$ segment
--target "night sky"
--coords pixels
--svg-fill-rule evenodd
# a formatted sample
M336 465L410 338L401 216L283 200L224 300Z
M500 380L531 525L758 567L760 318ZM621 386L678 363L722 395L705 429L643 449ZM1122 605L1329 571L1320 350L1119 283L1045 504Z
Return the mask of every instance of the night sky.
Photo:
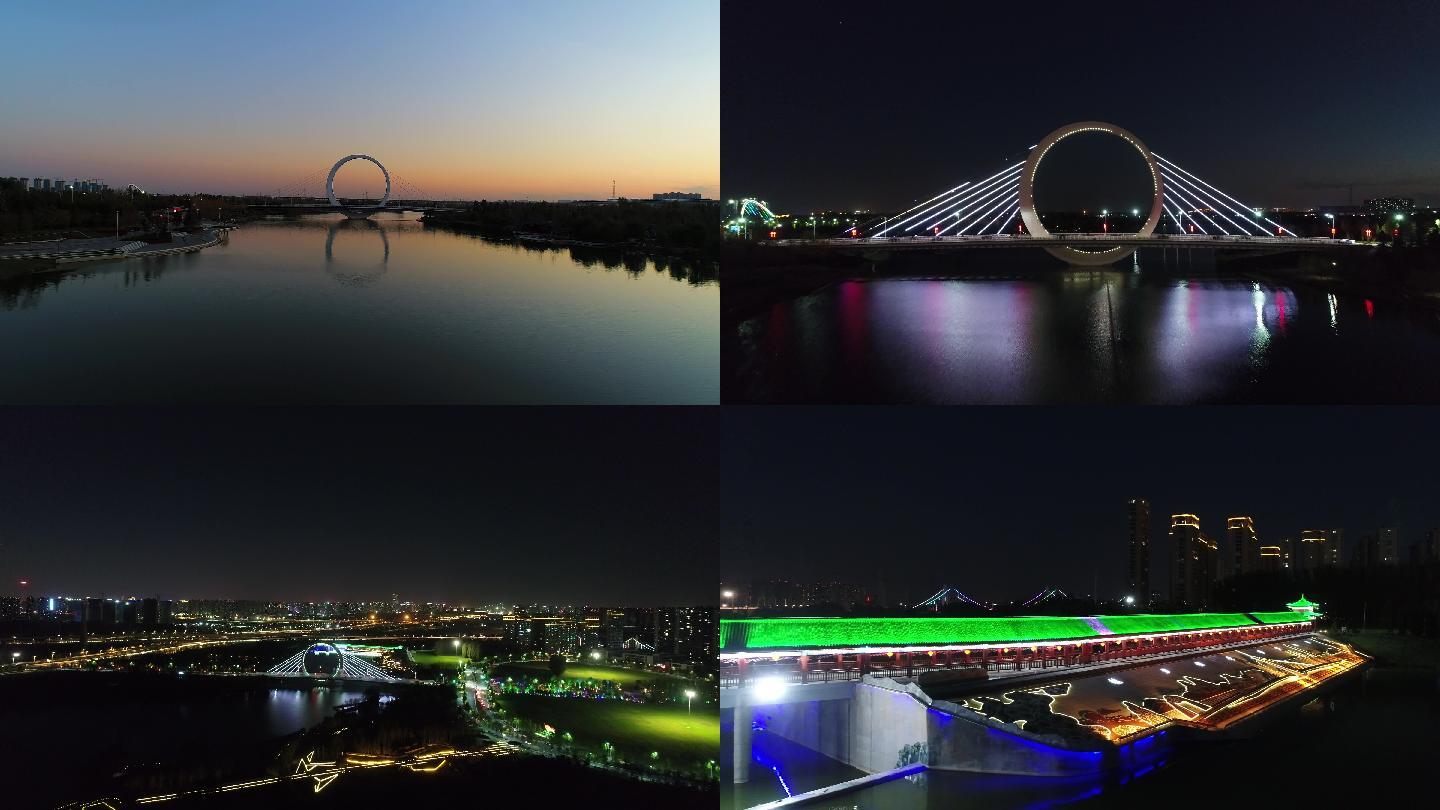
M325 600L389 599L392 592L411 600L629 605L714 604L717 551L717 412L713 409L589 408L353 409L47 409L6 411L0 433L0 565L12 594L15 580L28 575L33 594Z
M1363 535L1381 526L1399 527L1403 554L1440 520L1439 435L1432 410L1369 408L966 408L727 408L723 449L724 503L722 582L745 587L754 579L833 580L857 583L874 592L883 580L888 601L915 603L948 584L982 600L1023 600L1047 586L1086 595L1097 575L1100 596L1119 597L1126 587L1128 498L1146 498L1151 506L1151 587L1168 594L1169 514L1195 512L1210 537L1221 537L1227 516L1251 515L1262 543L1297 536L1302 528L1345 529L1345 555Z
M1366 197L1397 195L1440 201L1440 106L1433 101L1433 81L1440 67L1440 6L1430 2L1360 3L1207 3L884 4L809 0L789 3L727 2L722 5L722 186L725 197L761 196L779 211L902 209L966 180L979 180L1024 157L1028 148L1060 125L1082 120L1104 120L1131 130L1150 148L1251 205L1303 207L1347 203L1351 183L1357 206ZM1042 165L1036 193L1050 181L1061 189L1080 179L1050 158ZM1095 203L1056 192L1056 205ZM1084 167L1084 155L1068 162Z

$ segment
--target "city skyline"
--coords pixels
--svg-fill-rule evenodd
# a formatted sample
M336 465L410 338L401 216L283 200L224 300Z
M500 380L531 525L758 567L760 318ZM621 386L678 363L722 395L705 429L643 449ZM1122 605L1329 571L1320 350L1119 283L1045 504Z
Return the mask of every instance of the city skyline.
M1009 9L943 5L916 15L878 13L869 5L837 2L820 11L808 5L767 7L762 18L743 5L727 4L723 17L724 181L727 197L763 197L778 211L842 210L899 211L966 180L976 181L1003 167L1053 129L1074 121L1103 120L1131 130L1149 146L1250 204L1310 208L1388 195L1440 200L1434 133L1440 130L1440 114L1419 99L1418 82L1437 67L1436 50L1425 45L1440 33L1440 16L1426 4L1399 4L1381 21L1342 3L1245 7L1242 24L1230 14L1200 15L1168 6L1048 6L1040 17L1019 16ZM1062 188L1058 200L1079 210L1088 200ZM1133 168L1106 161L1111 171ZM1084 165L1068 170L1084 177Z
M498 2L397 5L380 3L255 3L242 15L225 8L164 3L70 5L24 4L6 14L11 43L0 58L0 89L13 112L0 125L0 175L105 179L113 189L132 183L148 191L169 193L268 194L357 151L374 155L407 183L439 199L604 199L615 181L618 195L646 199L659 192L697 192L714 199L719 191L719 36L716 4L639 2L606 8L570 0L552 0L545 12ZM337 176L338 193L379 197L384 178L357 165Z
M875 409L864 433L847 432L843 408L797 416L785 411L726 415L725 502L742 505L724 515L721 581L742 588L765 579L852 582L873 591L883 584L888 603L916 602L948 585L987 601L1023 600L1043 588L1058 587L1074 595L1088 594L1096 582L1101 599L1125 596L1129 554L1127 508L1132 497L1149 501L1149 589L1167 597L1174 549L1167 535L1173 514L1196 514L1206 536L1223 540L1228 517L1251 516L1262 546L1300 538L1302 530L1344 530L1343 564L1364 535L1385 528L1399 529L1402 559L1440 520L1426 493L1438 481L1422 462L1436 442L1424 434L1423 419L1404 410L1315 412L1260 408L1221 409L1198 424L1179 421L1166 409L1126 408L1071 410L1063 424L1052 418L1060 410L983 409L983 418L959 420L939 412ZM1235 473L1235 456L1257 454L1256 437L1295 436L1278 448L1292 474ZM1373 442L1363 447L1332 447L1324 439L1340 412L1374 421ZM844 508L826 503L827 493L846 492ZM765 447L786 447L785 454L760 458ZM1181 460L1166 461L1169 447L1181 448ZM1048 459L1046 448L1063 448L1064 458ZM1320 479L1302 471L1327 470ZM1248 491L1263 480L1264 493Z
M369 409L236 411L198 409L147 411L112 408L100 410L17 410L0 432L0 487L10 495L0 527L1 563L11 593L22 578L34 595L142 596L294 602L361 601L401 594L405 599L456 604L508 604L664 606L714 604L715 507L706 494L715 488L713 420L700 412L633 409L515 409L496 421L458 409L427 412L424 420L390 420Z

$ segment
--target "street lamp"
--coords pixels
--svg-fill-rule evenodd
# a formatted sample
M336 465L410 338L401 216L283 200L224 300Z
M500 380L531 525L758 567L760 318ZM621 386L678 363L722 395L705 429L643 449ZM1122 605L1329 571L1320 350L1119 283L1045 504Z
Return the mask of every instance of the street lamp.
M696 691L687 689L684 693L687 699L687 715L691 714L691 702L696 695Z

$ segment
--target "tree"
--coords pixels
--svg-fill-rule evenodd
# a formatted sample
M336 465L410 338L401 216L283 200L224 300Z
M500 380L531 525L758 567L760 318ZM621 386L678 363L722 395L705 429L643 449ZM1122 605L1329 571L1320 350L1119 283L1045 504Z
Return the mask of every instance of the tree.
M549 669L553 677L560 678L563 674L566 668L566 661L563 655L557 655L550 656L548 664Z

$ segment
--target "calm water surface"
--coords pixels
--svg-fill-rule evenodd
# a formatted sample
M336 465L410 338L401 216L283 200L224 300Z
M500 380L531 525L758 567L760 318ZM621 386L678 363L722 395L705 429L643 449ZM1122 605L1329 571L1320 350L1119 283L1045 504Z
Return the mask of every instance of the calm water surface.
M1440 401L1440 333L1435 316L1406 311L1395 305L1213 273L1188 277L1176 269L1083 271L1054 269L1004 273L992 278L893 278L841 281L738 324L725 338L725 398L726 402L1128 403Z
M7 677L0 684L5 734L0 736L0 757L15 768L12 787L29 795L63 795L44 787L60 777L83 781L128 766L206 756L221 760L253 750L257 746L319 724L340 706L365 700L364 685L301 688L270 684L259 678L194 678L173 680L116 673L59 672Z
M0 284L0 402L174 402L713 403L718 400L719 288L711 268L571 248L544 250L491 242L393 217L361 222L319 217L250 223L232 232L226 244L180 256L84 265L81 270Z

